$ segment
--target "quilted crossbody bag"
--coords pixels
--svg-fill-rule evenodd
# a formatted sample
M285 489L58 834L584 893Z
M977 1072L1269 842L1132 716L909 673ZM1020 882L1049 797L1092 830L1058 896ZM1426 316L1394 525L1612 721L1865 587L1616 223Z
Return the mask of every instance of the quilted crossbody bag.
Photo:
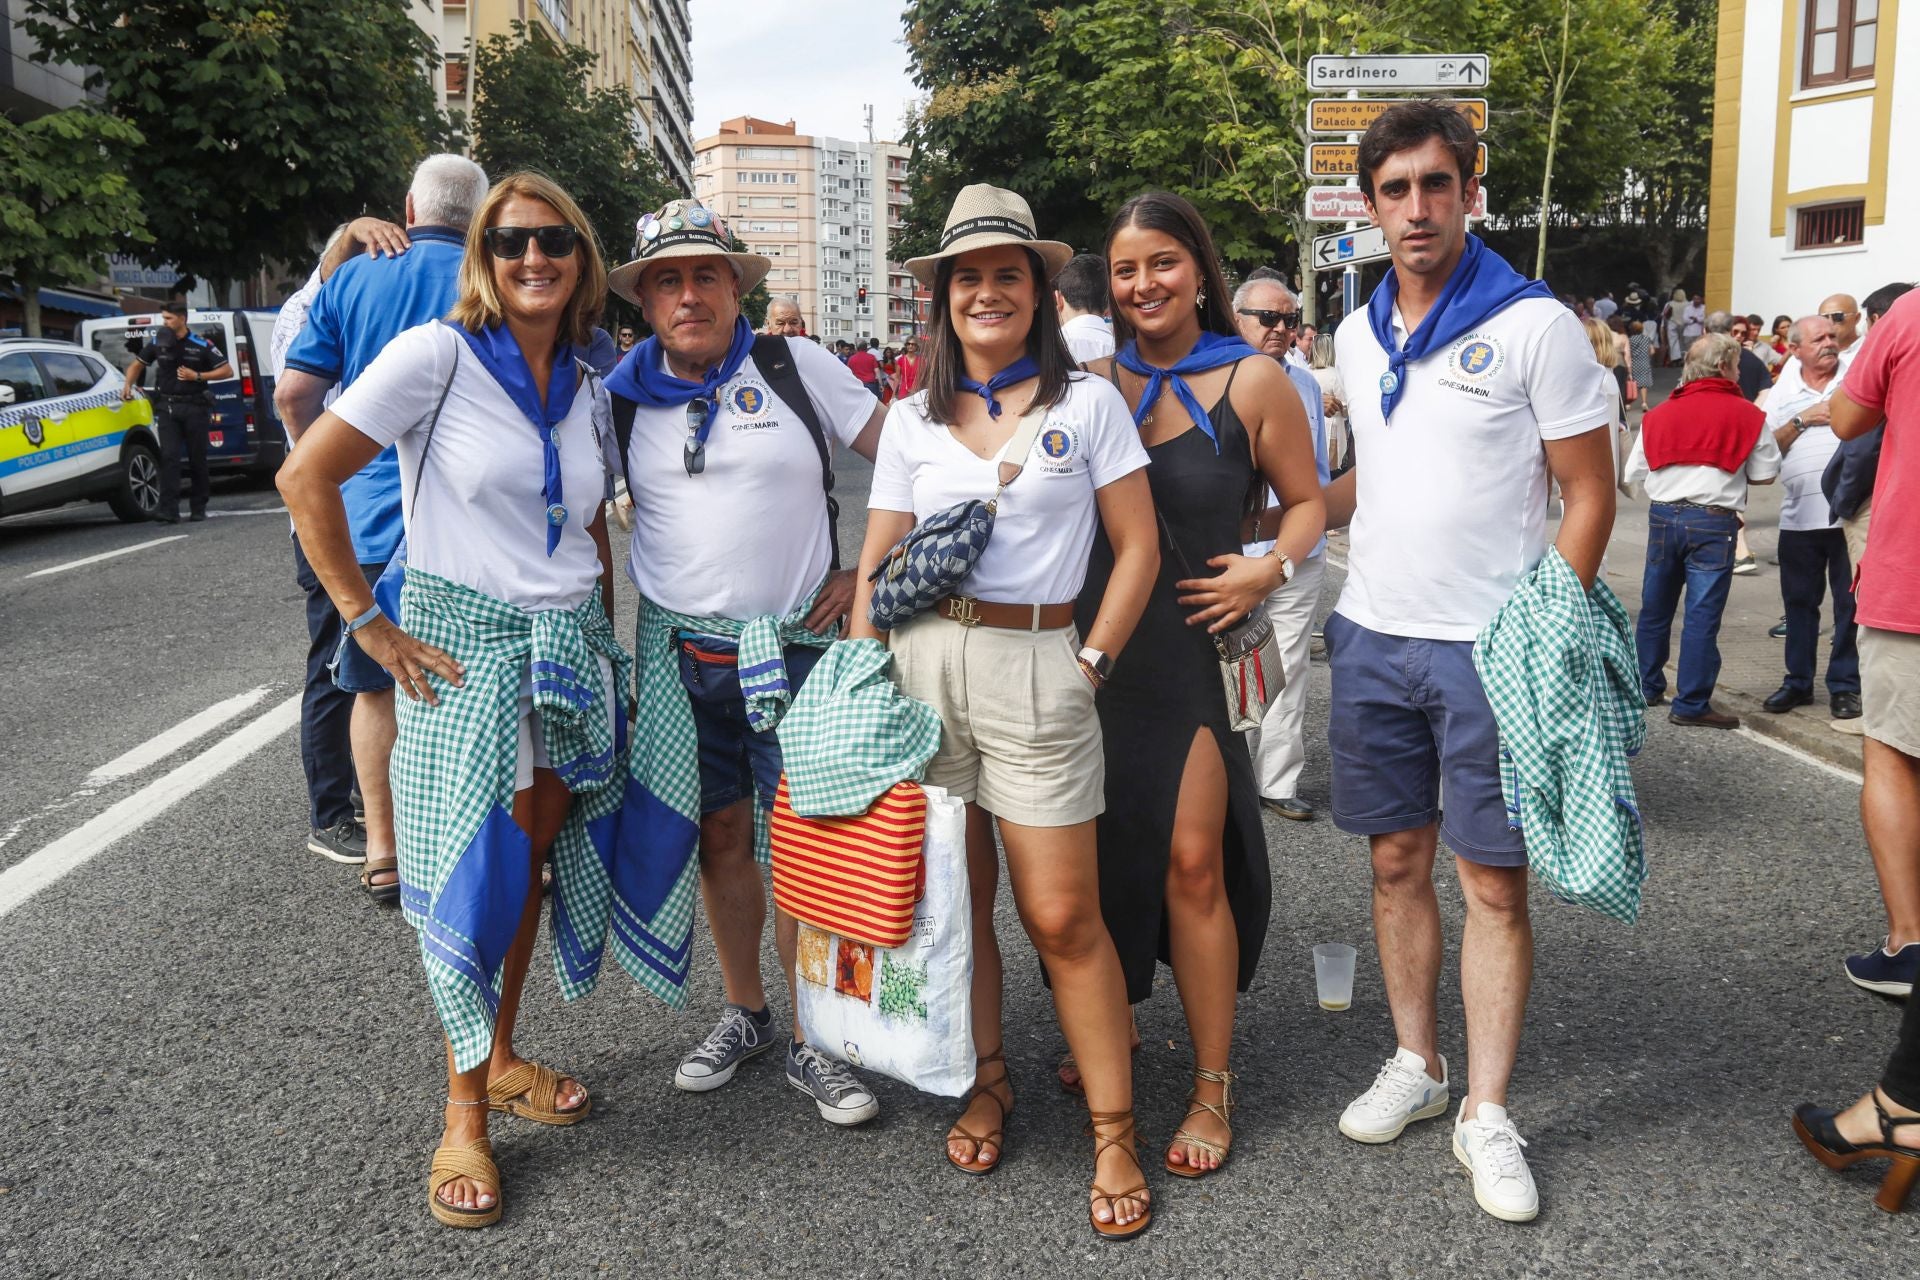
M869 621L879 630L888 631L954 593L973 571L990 538L1001 493L1021 472L1045 416L1045 406L1030 409L1020 420L998 469L998 486L991 500L971 499L938 511L921 521L887 552L868 578L874 585L869 608Z
M801 922L854 941L882 948L900 947L911 935L915 906L924 892L926 872L923 854L927 807L926 794L917 783L902 780L876 799L865 814L850 817L802 818L793 812L785 773L781 775L770 823L773 894L777 905Z
M1266 711L1284 688L1285 680L1278 641L1270 618L1258 609L1241 622L1209 637L1217 653L1231 731L1259 729ZM1196 575L1162 516L1157 511L1165 540L1181 563L1184 578L1193 579Z

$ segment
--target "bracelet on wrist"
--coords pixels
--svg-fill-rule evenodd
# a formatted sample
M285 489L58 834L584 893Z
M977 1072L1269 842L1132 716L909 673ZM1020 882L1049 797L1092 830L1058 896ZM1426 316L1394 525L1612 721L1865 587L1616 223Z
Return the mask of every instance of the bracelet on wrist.
M376 602L364 612L346 623L345 628L346 633L350 635L384 616Z

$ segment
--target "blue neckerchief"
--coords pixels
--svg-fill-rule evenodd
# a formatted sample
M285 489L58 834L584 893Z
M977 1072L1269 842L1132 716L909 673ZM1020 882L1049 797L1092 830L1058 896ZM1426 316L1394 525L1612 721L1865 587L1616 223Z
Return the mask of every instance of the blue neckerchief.
M1137 340L1130 340L1116 352L1115 361L1122 367L1149 379L1133 414L1136 427L1140 426L1159 398L1165 385L1170 382L1177 397L1192 421L1213 443L1218 454L1220 446L1210 416L1200 405L1184 375L1204 372L1259 353L1239 338L1203 331L1193 349L1173 365L1163 368L1149 364L1137 351Z
M1038 368L1031 356L1024 355L982 383L962 373L958 379L961 389L973 392L981 396L987 405L990 418L997 420L1003 412L996 392L1038 375Z
M1370 297L1366 314L1372 333L1389 360L1388 370L1380 380L1382 421L1388 420L1404 389L1407 365L1443 348L1516 301L1528 297L1554 298L1551 289L1542 281L1525 279L1475 235L1468 234L1463 254L1436 301L1402 349L1396 349L1391 322L1398 292L1398 274L1391 269Z
M543 449L543 491L546 527L546 554L553 556L569 515L563 500L562 477L556 439L558 426L571 409L578 385L578 371L572 343L561 343L555 352L544 406L526 360L509 328L503 324L474 333L461 326L454 326L481 363L539 433Z
M727 355L696 383L669 373L657 335L648 337L628 353L604 384L611 393L651 407L678 407L704 397L708 407L696 432L698 443L704 446L718 409L718 390L733 378L751 354L756 334L744 316L738 317Z

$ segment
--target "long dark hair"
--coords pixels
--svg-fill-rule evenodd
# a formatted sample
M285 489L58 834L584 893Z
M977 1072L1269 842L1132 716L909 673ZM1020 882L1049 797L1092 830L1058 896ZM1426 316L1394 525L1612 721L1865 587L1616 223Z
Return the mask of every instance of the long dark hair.
M960 254L939 261L933 287L927 349L918 357L922 362L915 388L927 390L926 412L933 421L949 426L956 424L962 393L958 380L965 372L964 353L950 314L950 285ZM1035 284L1037 307L1027 339L1027 353L1039 368L1039 384L1032 404L1036 407L1057 405L1066 393L1070 374L1077 368L1061 336L1058 315L1050 297L1044 263L1037 253L1029 249L1023 251Z
M1238 333L1231 311L1231 297L1208 226L1199 211L1186 199L1171 192L1155 190L1140 194L1123 204L1109 224L1103 247L1111 270L1113 240L1123 230L1132 226L1157 231L1174 238L1197 263L1205 302L1197 309L1202 330L1230 338ZM1116 344L1123 345L1137 336L1121 308L1115 306L1111 317Z

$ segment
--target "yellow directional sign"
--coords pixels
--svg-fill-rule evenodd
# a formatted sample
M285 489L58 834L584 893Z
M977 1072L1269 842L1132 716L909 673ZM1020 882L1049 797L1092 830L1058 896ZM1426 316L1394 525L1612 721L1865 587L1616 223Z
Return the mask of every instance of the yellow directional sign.
M1313 178L1354 176L1358 174L1358 144L1325 142L1310 142L1307 146L1307 175ZM1488 153L1486 143L1479 143L1477 151L1475 174L1483 176L1487 168Z
M1339 134L1364 132L1377 118L1402 99L1369 99L1317 98L1309 102L1308 132ZM1481 98L1455 100L1457 106L1478 133L1487 129L1488 100Z

